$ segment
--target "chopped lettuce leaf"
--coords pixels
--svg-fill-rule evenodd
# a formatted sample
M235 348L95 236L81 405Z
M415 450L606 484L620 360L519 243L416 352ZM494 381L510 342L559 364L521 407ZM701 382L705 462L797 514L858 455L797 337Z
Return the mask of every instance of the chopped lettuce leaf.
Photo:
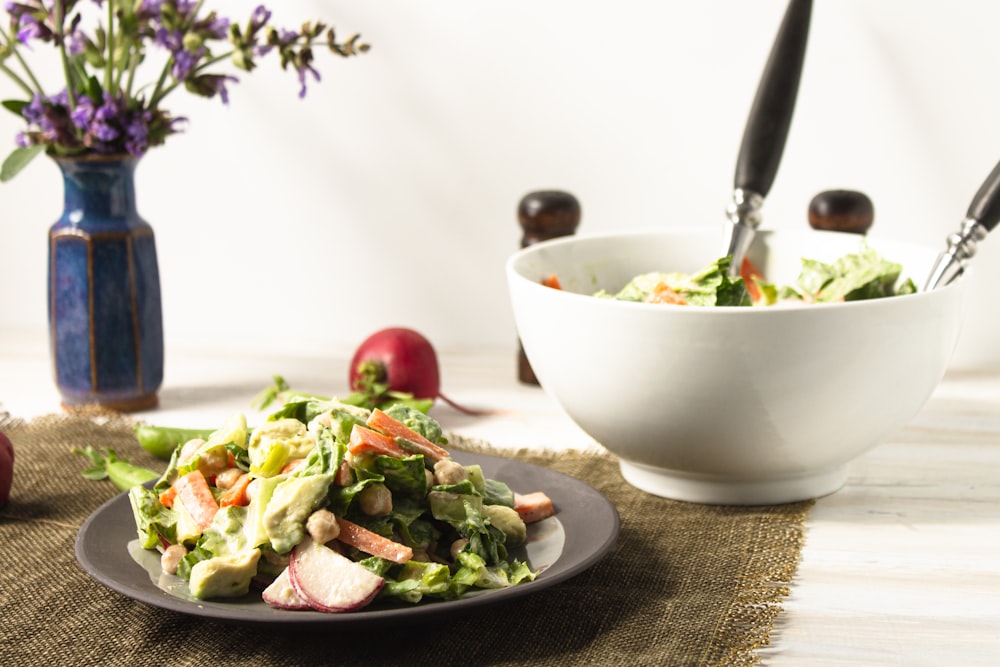
M188 581L190 594L203 598L236 596L245 593L251 579L271 580L285 570L291 550L305 538L307 519L321 507L376 534L399 542L413 549L414 558L403 565L368 554L356 546L338 545L344 555L387 579L381 595L413 603L425 598L456 599L471 587L502 587L535 577L527 564L508 558L508 544L517 545L523 541L522 531L513 530L504 517L513 513L513 491L504 483L486 478L480 466L465 466L469 477L456 484L428 487L427 461L422 454L395 456L348 454L351 428L367 421L370 411L332 399L287 403L256 429L248 430L243 415L233 415L190 459L179 462L179 447L154 488L136 487L129 492L137 533L144 548L155 549L171 544L182 544L189 549L177 565L176 576ZM182 472L209 466L218 455L225 455L228 466L248 475L254 482L243 504L229 504L235 496L217 484L216 473L207 476L209 491L217 502L226 498L206 529L185 506L183 495L162 496ZM385 411L434 443L447 443L440 424L415 408L397 404ZM366 487L381 484L392 494L392 509L377 516L366 515L355 499ZM461 549L461 556L455 563L452 549ZM339 477L348 465L350 476Z
M128 492L130 504L132 509L141 546L146 549L151 549L161 545L161 538L171 543L177 542L176 527L177 517L174 511L163 506L159 500L158 493L143 486L133 486Z
M395 419L433 443L441 445L448 444L443 435L443 430L438 422L423 412L403 404L396 404L386 409L384 413Z
M795 284L804 299L820 303L874 299L916 292L912 279L904 281L897 287L902 270L901 265L883 258L864 242L859 252L843 256L832 263L826 263L810 259L803 259L801 272Z
M742 278L727 275L732 258L723 257L696 274L653 272L637 275L615 295L603 290L595 293L595 297L638 302L659 302L656 296L666 289L675 293L688 305L705 306L770 306L782 301L795 300L812 303L818 303L863 300L916 293L917 289L911 278L900 280L902 269L900 264L885 260L863 240L859 252L846 255L830 263L807 258L802 260L801 270L794 286L774 285L754 275L753 280L760 295L754 304Z
M598 292L596 296L613 298L617 300L641 302L647 301L661 283L685 299L686 304L701 306L749 306L751 302L742 278L729 276L728 272L731 261L729 257L723 257L709 265L697 274L651 272L636 276L616 294L612 296L605 292Z

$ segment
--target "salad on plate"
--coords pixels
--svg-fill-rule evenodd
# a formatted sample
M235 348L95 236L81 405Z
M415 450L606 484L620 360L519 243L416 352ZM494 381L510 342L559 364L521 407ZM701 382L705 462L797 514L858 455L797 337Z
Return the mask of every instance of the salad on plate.
M378 598L416 603L424 599L456 599L473 590L503 588L533 580L538 573L510 553L526 541L526 525L556 514L551 501L543 491L517 495L505 483L485 477L480 466L454 462L439 424L425 413L403 404L370 410L337 401L309 398L287 402L257 427L249 430L244 414L235 414L207 438L194 438L176 448L164 473L151 485L132 487L128 493L141 548L159 551L162 571L186 581L189 595L196 599L241 597L257 588L266 604L282 609L345 612L361 609Z

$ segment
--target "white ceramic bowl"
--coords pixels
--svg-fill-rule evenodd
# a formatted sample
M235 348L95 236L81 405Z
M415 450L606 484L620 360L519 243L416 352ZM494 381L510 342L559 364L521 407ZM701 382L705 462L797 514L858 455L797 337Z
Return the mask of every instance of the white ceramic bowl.
M538 381L575 423L618 458L625 480L644 491L674 499L713 504L765 504L790 502L832 493L845 483L847 463L913 419L941 379L959 337L963 281L926 293L863 302L764 308L706 308L621 302L589 296L602 287L614 292L636 274L655 270L694 272L719 256L722 235L705 229L570 236L529 246L510 257L505 270L518 334ZM803 256L828 261L860 249L860 236L810 231L759 233L750 257L771 282L793 284ZM869 238L868 243L888 259L899 263L920 287L940 249ZM539 280L555 272L564 289L544 288Z

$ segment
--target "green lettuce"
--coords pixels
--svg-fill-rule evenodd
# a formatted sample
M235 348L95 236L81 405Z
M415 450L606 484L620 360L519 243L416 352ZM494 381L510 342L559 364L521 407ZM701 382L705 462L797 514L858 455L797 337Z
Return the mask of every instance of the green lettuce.
M914 293L918 290L911 279L901 280L902 265L886 260L864 242L859 252L846 255L831 263L826 263L811 259L803 259L801 271L796 282L797 291L802 298L820 303L874 299Z
M742 278L728 275L731 258L723 257L710 264L703 270L695 274L652 272L636 276L617 293L612 295L604 291L598 292L595 296L619 300L641 302L646 301L660 283L664 284L683 298L689 305L708 306L750 306L751 301Z
M161 537L171 543L176 543L176 527L177 517L174 511L165 507L161 503L157 492L143 486L134 486L128 490L129 499L135 521L140 543L144 549L151 549L161 545Z

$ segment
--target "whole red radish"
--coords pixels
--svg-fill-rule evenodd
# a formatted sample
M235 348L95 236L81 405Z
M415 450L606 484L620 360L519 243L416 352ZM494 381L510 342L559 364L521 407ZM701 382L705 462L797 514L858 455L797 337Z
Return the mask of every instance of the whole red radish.
M418 399L440 399L457 409L468 414L484 414L479 411L468 409L457 404L440 392L440 370L436 352L429 340L417 331L403 327L391 327L376 332L364 340L353 355L349 370L349 384L353 391L372 391L374 384L382 384L390 391L407 393Z
M8 501L13 479L14 453L13 445L6 435L0 432L0 508L4 507Z

